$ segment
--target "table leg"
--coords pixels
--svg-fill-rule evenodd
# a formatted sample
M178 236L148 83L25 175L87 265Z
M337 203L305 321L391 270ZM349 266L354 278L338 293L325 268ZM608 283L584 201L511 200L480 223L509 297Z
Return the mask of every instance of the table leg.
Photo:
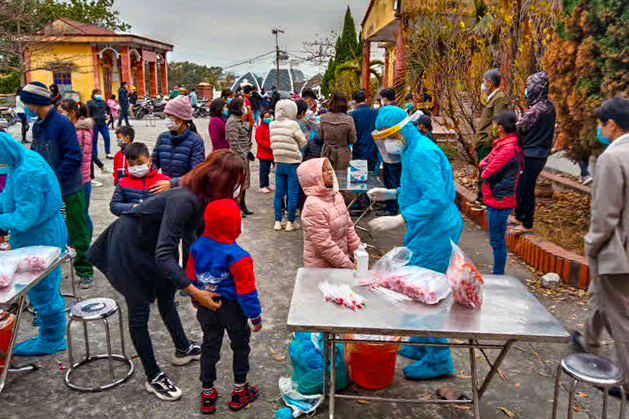
M365 209L363 213L358 217L354 223L354 227L355 226L371 211L371 208L369 207L366 209Z
M13 352L14 345L17 338L19 327L20 322L26 298L25 294L17 300L18 306L18 310L16 316L12 334L4 367L0 376L0 392L3 390L7 376L9 371L10 363Z
M358 195L348 204L347 208L349 211L354 204L355 204L358 199Z
M469 349L470 359L471 378L472 384L472 396L474 415L475 419L480 419L480 397L479 393L478 382L475 347L471 346ZM469 340L470 345L475 345L475 340Z
M335 363L335 344L333 341L330 350L330 363L331 367L330 372L330 385L329 408L329 418L334 419L335 407L335 384L336 378ZM335 335L331 336L334 338Z
M328 369L329 365L329 359L330 347L329 336L328 332L323 334L324 338L324 386L323 390L324 402L328 392L329 378L329 373Z
M516 341L507 341L500 353L492 365L490 364L491 368L478 392L481 399L493 378L498 371L500 366L506 357L510 349L515 342Z

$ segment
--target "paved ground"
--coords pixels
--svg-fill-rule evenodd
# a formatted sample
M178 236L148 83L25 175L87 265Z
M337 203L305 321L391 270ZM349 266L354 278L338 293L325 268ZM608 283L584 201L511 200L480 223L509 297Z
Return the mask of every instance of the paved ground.
M160 402L143 389L144 378L139 361L134 357L136 371L131 380L119 388L98 394L80 393L68 389L62 382L68 357L66 353L36 359L42 368L35 372L11 375L4 391L0 396L0 418L102 418L168 418L199 417L198 410L198 363L176 368L169 363L174 350L167 331L153 309L151 332L158 360L165 372L182 388L184 395L180 401L173 403ZM263 396L248 409L238 414L229 413L225 403L231 381L229 348L225 345L217 385L223 397L216 417L271 418L279 406L278 377L290 375L291 369L286 347L291 337L285 325L296 271L302 264L302 233L277 233L272 231L272 197L252 191L248 196L249 206L256 213L245 220L245 230L240 243L253 254L264 313L264 329L253 337L250 380L260 385ZM496 378L481 403L482 418L550 418L554 370L560 358L568 349L560 345L536 344L517 344L501 368L502 376ZM339 402L337 412L339 418L409 418L414 417L437 418L472 418L470 411L446 407L436 407L348 402ZM453 351L457 375L442 381L421 383L404 381L400 369L408 362L399 356L396 378L392 386L375 394L410 398L434 396L434 389L443 383L453 383L460 392L469 393L469 369L467 351ZM586 297L576 292L564 292L544 294L536 290L537 297L569 328L581 326L587 313ZM462 247L477 263L483 272L490 272L491 254L486 234L468 222L462 236ZM94 189L90 211L95 225L96 235L115 219L109 211L109 201L114 188L107 177L104 187ZM578 398L579 410L574 417L581 418L600 417L600 396L596 390L583 389ZM178 296L180 313L187 331L193 339L200 340L201 332L190 303ZM136 121L137 141L144 141L152 148L159 133L165 130L163 121L158 121L156 127L146 127L144 122ZM82 297L105 296L121 301L121 297L113 290L101 274L97 274L95 289L80 293ZM529 269L510 258L507 272L533 284L536 276ZM104 333L95 326L90 329L93 348L104 353ZM30 315L25 315L21 338L35 334ZM96 365L84 377L91 379L104 376L105 365ZM207 121L200 121L199 125L207 144ZM129 352L134 353L124 327ZM612 413L616 416L617 403L612 403ZM561 410L565 418L565 397ZM70 287L66 279L63 284L64 290ZM77 328L74 332L76 338L81 330Z

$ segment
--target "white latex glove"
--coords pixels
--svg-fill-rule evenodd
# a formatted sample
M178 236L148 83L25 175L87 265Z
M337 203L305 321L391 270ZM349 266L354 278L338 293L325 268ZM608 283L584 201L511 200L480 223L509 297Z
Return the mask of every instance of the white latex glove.
M396 216L385 216L376 218L369 222L370 227L372 232L376 233L394 230L406 227L405 226L405 220L401 214Z
M375 202L382 201L386 201L393 200L397 199L397 189L375 188L368 191L367 194L371 200Z

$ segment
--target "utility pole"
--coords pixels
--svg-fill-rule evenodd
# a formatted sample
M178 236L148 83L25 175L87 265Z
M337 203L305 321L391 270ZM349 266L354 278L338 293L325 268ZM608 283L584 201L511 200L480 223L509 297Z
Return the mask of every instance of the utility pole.
M272 34L275 35L276 45L276 84L277 90L279 93L280 89L280 56L281 52L279 48L279 33L284 34L284 30L283 30L275 28L272 30Z

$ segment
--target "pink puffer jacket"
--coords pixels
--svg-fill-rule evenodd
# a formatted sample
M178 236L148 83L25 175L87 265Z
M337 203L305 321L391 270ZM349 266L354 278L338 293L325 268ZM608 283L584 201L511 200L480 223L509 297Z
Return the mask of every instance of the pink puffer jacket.
M334 188L327 188L324 184L322 177L322 168L326 158L319 158L310 160L301 164L297 171L300 183L307 197L301 216L303 225L304 245L304 267L311 268L353 268L353 264L349 257L359 246L361 242L356 232L342 196L336 178Z
M92 148L94 121L90 118L83 119L79 119L75 125L78 140L80 147L83 152L83 158L81 167L82 185L83 185L91 181Z

